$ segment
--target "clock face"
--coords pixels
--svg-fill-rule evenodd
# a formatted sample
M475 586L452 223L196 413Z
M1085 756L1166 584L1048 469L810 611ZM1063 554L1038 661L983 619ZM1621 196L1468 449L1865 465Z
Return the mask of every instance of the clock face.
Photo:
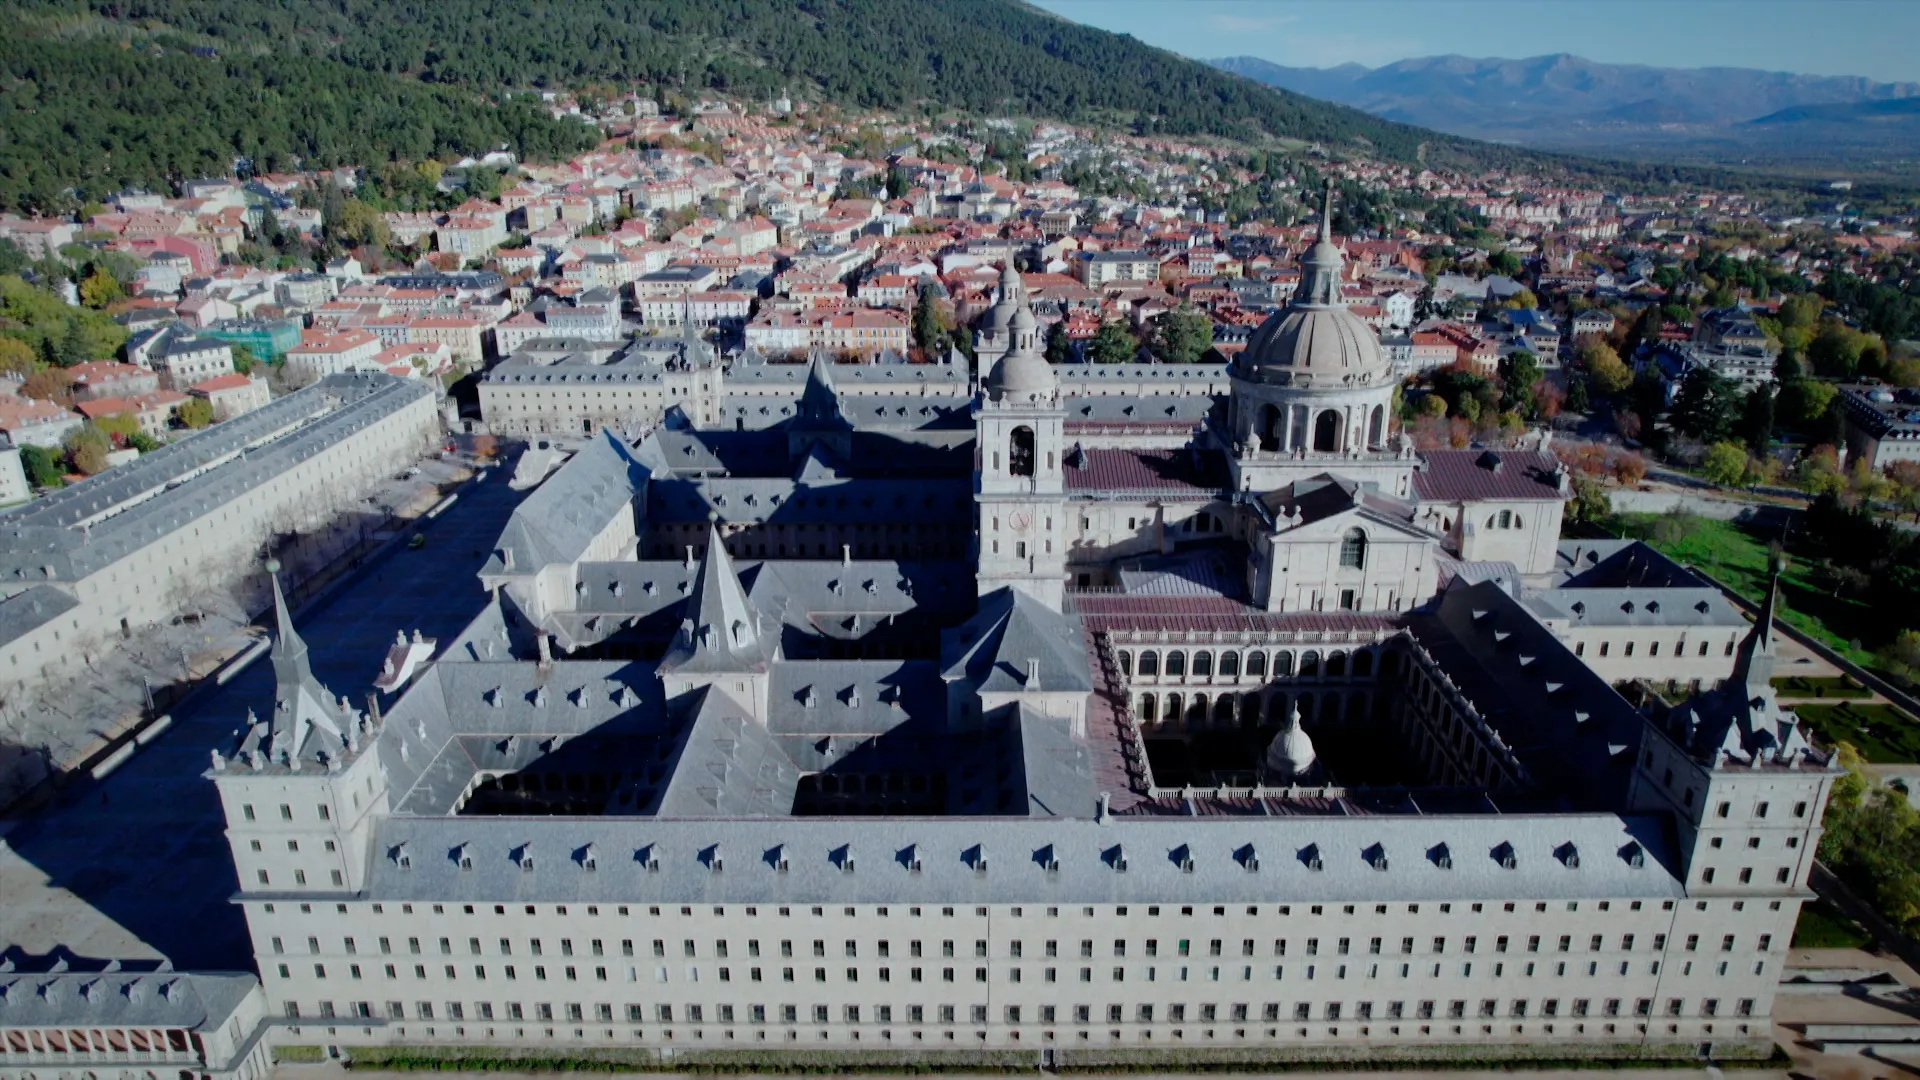
M1030 515L1024 511L1014 511L1009 518L1009 523L1012 529L1017 532L1024 532L1028 530L1032 522Z

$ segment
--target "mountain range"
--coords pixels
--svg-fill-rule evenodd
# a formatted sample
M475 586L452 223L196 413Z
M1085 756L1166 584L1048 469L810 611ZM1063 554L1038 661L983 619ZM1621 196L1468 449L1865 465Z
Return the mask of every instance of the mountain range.
M1920 157L1920 82L1883 83L1861 78L1804 75L1739 68L1685 69L1602 63L1564 53L1522 59L1472 58L1455 55L1414 58L1374 68L1351 64L1327 68L1284 67L1255 57L1239 56L1207 61L1214 66L1278 88L1358 108L1383 118L1474 138L1547 149L1722 162L1831 165L1838 154L1864 154L1912 162Z

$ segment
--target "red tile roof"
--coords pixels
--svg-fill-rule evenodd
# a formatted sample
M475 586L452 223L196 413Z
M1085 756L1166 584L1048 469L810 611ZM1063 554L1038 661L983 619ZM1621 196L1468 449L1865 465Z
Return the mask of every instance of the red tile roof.
M1188 450L1140 450L1103 448L1083 450L1084 466L1076 466L1070 461L1063 477L1067 490L1151 490L1189 493L1200 496L1221 490L1227 482L1214 457L1206 456L1197 464Z
M1415 492L1420 501L1561 500L1568 498L1560 489L1558 480L1559 460L1546 451L1498 451L1469 449L1423 451L1424 467L1413 474Z

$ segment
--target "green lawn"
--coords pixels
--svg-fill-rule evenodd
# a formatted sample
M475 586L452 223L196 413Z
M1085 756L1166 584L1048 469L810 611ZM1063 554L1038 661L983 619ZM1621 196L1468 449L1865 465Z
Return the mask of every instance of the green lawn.
M1792 711L1808 724L1824 744L1831 745L1844 741L1853 745L1868 762L1878 764L1909 763L1920 761L1920 728L1899 711L1887 704L1859 704L1849 702L1836 704L1793 704Z
M1871 692L1848 677L1783 676L1772 679L1772 684L1779 696L1791 698L1864 699L1872 696Z
M1737 523L1690 517L1687 531L1676 539L1654 540L1655 524L1663 515L1637 513L1618 516L1622 535L1644 540L1673 559L1699 569L1751 601L1763 601L1767 589L1769 554L1768 540L1751 533ZM1873 664L1878 625L1865 603L1833 597L1820 581L1821 563L1792 556L1782 580L1779 618L1864 667Z
M1855 922L1842 915L1823 900L1817 900L1803 905L1798 918L1791 945L1797 948L1859 948L1871 945L1871 937Z

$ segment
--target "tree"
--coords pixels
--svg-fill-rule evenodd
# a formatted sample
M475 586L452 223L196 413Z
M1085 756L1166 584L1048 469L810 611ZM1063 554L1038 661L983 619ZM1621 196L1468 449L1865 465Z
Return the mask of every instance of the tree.
M1072 343L1066 328L1066 321L1062 319L1055 322L1049 327L1045 344L1045 358L1050 364L1059 365L1071 362L1073 354Z
M1748 453L1746 447L1739 443L1730 441L1721 441L1713 444L1708 448L1702 466L1703 475L1714 484L1730 487L1740 485L1747 476Z
M191 397L177 408L176 415L184 426L195 430L207 427L214 419L213 407L207 399L199 397Z
M64 473L57 455L48 448L32 444L21 446L21 463L30 483L40 488L61 486Z
M1838 761L1848 772L1833 784L1818 855L1836 874L1898 928L1910 933L1920 910L1920 813L1911 805L1906 792L1881 783L1866 772L1859 755L1850 744L1841 743Z
M235 372L241 374L250 374L254 366L259 362L249 348L242 344L232 344L231 349L232 362Z
M1831 379L1850 380L1859 374L1863 354L1872 338L1836 320L1826 320L1808 345L1807 355L1816 372Z
M1756 457L1764 457L1770 447L1775 418L1774 388L1769 384L1761 384L1748 392L1742 407L1742 414L1736 430L1751 452Z
M1590 411L1592 407L1588 389L1589 378L1584 373L1576 372L1569 377L1565 405L1568 411L1584 415Z
M110 274L103 269L95 269L79 284L79 293L81 301L85 306L99 311L124 298L124 291L118 281Z
M1565 511L1569 520L1598 524L1610 518L1612 513L1610 498L1603 484L1597 478L1584 474L1574 474L1571 479L1573 497Z
M1537 297L1530 289L1522 288L1500 304L1502 308L1510 310L1526 310L1537 309L1540 305Z
M20 392L22 396L39 400L51 401L71 405L73 376L63 368L43 368L30 373L21 386Z
M36 360L33 348L19 339L9 336L0 335L0 374L18 375L24 377L35 370Z
M1213 344L1213 326L1210 318L1191 304L1183 304L1178 308L1164 314L1159 319L1158 332L1160 350L1163 360L1179 363L1192 363L1198 361Z
M1542 374L1542 367L1537 357L1529 351L1519 350L1501 357L1498 366L1498 373L1502 388L1502 400L1509 407L1533 408L1533 391Z
M1582 345L1576 359L1585 370L1592 389L1603 395L1611 396L1627 389L1633 382L1633 372L1621 359L1616 351L1604 342L1595 339Z
M95 424L89 423L69 432L63 443L69 463L74 470L88 476L96 475L109 467L108 456L112 448L109 436Z
M1833 445L1821 445L1804 452L1795 468L1795 480L1812 495L1836 495L1846 491L1848 484L1847 479L1839 466L1837 452Z
M1088 358L1095 363L1128 363L1134 361L1139 349L1138 341L1121 320L1110 320L1103 323L1089 343L1087 349Z
M1797 379L1783 384L1777 404L1777 414L1791 430L1802 431L1815 424L1826 414L1836 397L1837 389L1833 384L1813 379Z
M1728 437L1740 416L1741 406L1737 383L1702 366L1695 366L1684 376L1669 411L1669 421L1674 430L1705 442L1720 442Z
M932 283L922 284L918 292L911 319L914 341L929 357L933 356L945 334L938 315L936 294Z

